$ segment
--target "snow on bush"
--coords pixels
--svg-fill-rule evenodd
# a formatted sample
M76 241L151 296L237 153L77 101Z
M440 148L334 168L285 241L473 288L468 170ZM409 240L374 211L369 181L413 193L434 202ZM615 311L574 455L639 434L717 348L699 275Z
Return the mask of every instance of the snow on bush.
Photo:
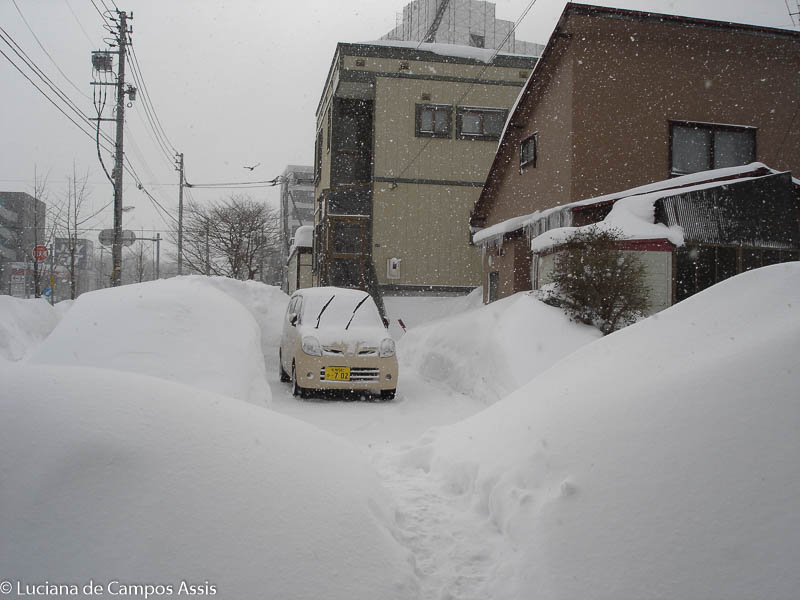
M215 284L203 277L181 277L101 290L81 295L46 341L29 358L34 363L98 367L139 373L188 384L195 387L259 404L269 403L271 396L266 380L259 325L244 306L219 289L224 283ZM267 299L273 294L267 291L265 295Z
M584 345L601 337L601 333L592 327L571 323L560 309L548 306L525 292L412 329L398 343L398 356L401 367L401 378L404 369L414 370L426 379L444 383L459 392L478 398L487 403L493 403L523 385L567 355Z
M407 552L394 540L392 503L363 455L346 442L293 419L259 407L182 385L139 375L103 369L0 362L0 541L0 561L4 579L31 582L156 584L172 585L176 596L181 582L215 586L217 598L318 598L348 600L359 598L405 599L416 597L417 584Z
M585 599L642 598L794 599L800 586L800 528L798 460L800 456L800 361L800 262L754 270L718 284L657 315L582 348L504 400L464 422L439 431L396 460L443 477L444 490L471 498L473 509L507 536L512 562L497 571L492 598L580 598Z
M9 296L0 295L0 357L12 361L22 360L38 346L56 326L61 315L60 310L55 309L44 299L20 299Z

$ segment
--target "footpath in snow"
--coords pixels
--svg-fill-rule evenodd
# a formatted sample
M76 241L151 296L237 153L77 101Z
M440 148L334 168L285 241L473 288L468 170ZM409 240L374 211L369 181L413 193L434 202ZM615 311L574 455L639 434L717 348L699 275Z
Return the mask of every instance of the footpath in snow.
M0 564L28 580L123 575L132 581L190 579L220 587L219 597L464 600L539 598L793 598L800 585L795 558L800 555L797 462L800 451L800 362L800 263L763 268L732 278L651 318L604 338L523 293L482 308L471 298L416 304L408 299L388 300L389 314L410 326L406 335L392 322L402 371L394 402L297 400L277 378L278 334L287 296L260 284L191 277L87 294L69 308L0 299L0 456ZM115 316L122 305L134 318L121 323ZM108 346L109 331L120 341Z

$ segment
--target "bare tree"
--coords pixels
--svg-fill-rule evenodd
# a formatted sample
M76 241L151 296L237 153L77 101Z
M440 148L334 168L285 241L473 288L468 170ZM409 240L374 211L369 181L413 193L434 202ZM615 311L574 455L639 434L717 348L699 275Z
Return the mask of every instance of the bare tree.
M232 195L227 199L205 205L196 202L188 204L185 210L183 240L184 260L193 271L210 275L220 275L242 280L262 279L271 257L280 251L280 224L278 211L245 195Z
M63 219L62 230L65 234L67 255L64 263L69 274L70 298L74 300L77 296L78 278L78 264L77 259L79 236L85 233L80 227L83 223L80 217L83 206L88 197L87 183L89 175L88 171L81 179L77 177L75 165L73 165L73 177L68 179L68 186L65 216Z

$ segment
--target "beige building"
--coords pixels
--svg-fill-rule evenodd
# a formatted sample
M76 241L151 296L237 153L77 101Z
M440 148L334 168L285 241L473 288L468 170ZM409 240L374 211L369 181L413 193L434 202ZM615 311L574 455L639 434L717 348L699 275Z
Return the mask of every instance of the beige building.
M532 287L530 240L510 219L686 174L761 161L778 171L800 172L800 122L796 118L800 97L800 32L569 3L566 8L514 110L469 222L474 231L508 222L498 236L481 235L484 252L483 281L486 301ZM547 227L560 227L565 223L553 222ZM554 222L561 213L552 212Z
M468 291L480 283L480 257L464 226L479 195L510 108L528 77L536 58L499 54L485 49L407 42L389 42L366 44L339 44L318 106L315 170L315 209L314 284L367 288L375 297L383 293L439 293Z

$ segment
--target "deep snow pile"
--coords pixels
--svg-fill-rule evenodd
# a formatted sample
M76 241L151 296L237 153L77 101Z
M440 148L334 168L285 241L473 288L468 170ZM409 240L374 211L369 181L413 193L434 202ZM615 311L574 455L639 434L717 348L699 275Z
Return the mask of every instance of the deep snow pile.
M273 367L277 370L278 356L278 351L284 315L288 304L289 296L278 288L253 281L241 281L223 277L194 277L215 287L237 301L248 310L258 325L261 333L261 347L268 369Z
M96 291L80 296L50 336L30 357L30 362L63 365L97 367L139 373L188 384L201 389L260 404L268 403L271 396L266 379L259 326L250 311L232 297L232 291L254 304L248 296L263 293L265 305L276 295L266 286L247 288L237 282L214 281L201 277L182 277Z
M176 596L181 582L214 586L218 598L327 599L382 598L404 600L415 597L417 586L407 552L393 539L391 503L362 454L347 443L307 425L263 408L167 381L119 371L0 362L0 553L4 578L33 583L110 583L172 585Z
M56 326L60 317L60 312L43 299L20 299L9 296L0 295L0 359L5 359L13 361L22 360L34 350Z
M751 271L721 283L657 315L582 348L504 400L460 424L442 429L394 458L398 465L432 471L446 493L466 498L478 518L493 525L507 537L506 562L499 561L487 593L494 598L572 598L599 599L667 598L790 599L800 590L800 526L798 460L800 456L800 263L788 263Z
M411 371L430 381L443 382L455 390L491 404L520 387L567 355L584 345L602 337L598 329L570 322L561 310L544 304L528 293L520 293L476 309L469 310L411 329L399 340L398 353L401 369L401 380Z

